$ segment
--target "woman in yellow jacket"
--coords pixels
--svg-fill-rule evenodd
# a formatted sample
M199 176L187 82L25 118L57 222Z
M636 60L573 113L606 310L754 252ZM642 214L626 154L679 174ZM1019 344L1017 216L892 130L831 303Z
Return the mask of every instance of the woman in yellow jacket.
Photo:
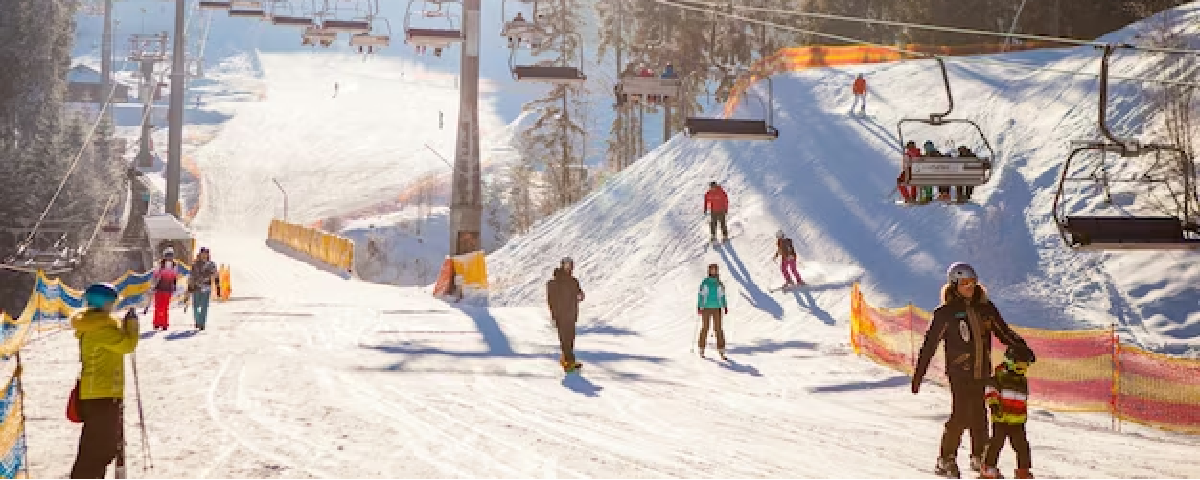
M139 338L139 326L136 314L131 308L122 322L113 318L112 313L119 295L113 285L102 283L87 287L84 296L87 310L72 317L71 324L80 343L80 356L82 364L79 387L78 411L83 423L77 455L70 478L104 478L107 467L118 455L123 437L123 425L122 410L125 380L124 369L124 355L134 352Z

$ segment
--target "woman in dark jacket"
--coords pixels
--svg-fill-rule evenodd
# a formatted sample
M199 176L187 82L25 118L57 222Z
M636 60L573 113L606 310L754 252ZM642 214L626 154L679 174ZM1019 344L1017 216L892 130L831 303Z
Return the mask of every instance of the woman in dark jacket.
M579 311L579 303L583 301L584 295L577 279L572 276L573 266L573 260L569 256L560 262L560 267L555 269L551 280L547 282L547 297L548 305L560 339L561 355L560 362L566 372L571 372L582 366L576 359L574 353L574 344Z
M952 401L950 417L945 424L936 471L939 475L959 477L956 454L964 430L971 430L971 468L977 471L982 467L982 459L989 436L987 414L984 404L984 388L992 373L991 356L991 343L993 334L1005 345L1029 351L1025 341L1009 327L978 281L975 270L967 263L954 263L947 271L948 282L942 289L942 304L934 311L932 321L919 354L912 381L912 392L916 394L939 344L944 344L946 372L950 382Z

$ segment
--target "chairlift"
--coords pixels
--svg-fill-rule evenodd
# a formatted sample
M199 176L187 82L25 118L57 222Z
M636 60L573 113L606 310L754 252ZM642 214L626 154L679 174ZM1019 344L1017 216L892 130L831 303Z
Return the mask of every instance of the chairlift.
M1185 150L1175 145L1163 144L1144 144L1135 140L1117 138L1107 125L1106 111L1109 62L1114 46L1105 44L1099 79L1098 126L1105 139L1074 141L1072 150L1062 168L1053 205L1054 219L1065 244L1076 250L1159 250L1200 248L1200 227L1197 223L1197 215L1200 208L1200 197L1197 193L1195 162ZM1104 192L1106 204L1111 202L1110 186L1114 183L1130 183L1162 186L1174 197L1178 210L1172 215L1148 216L1131 215L1097 216L1070 215L1066 213L1067 203L1063 196L1064 188L1068 182L1084 182L1096 185ZM1137 159L1152 155L1154 162L1134 178L1110 178L1106 157L1114 153L1122 158ZM1073 163L1085 153L1097 153L1100 159L1090 173L1081 177L1070 176ZM1153 175L1158 168L1164 165L1164 160L1170 160L1183 168L1157 177ZM1179 192L1175 191L1170 184L1183 183ZM1173 182L1170 175L1176 175L1180 178Z
M232 1L201 0L199 3L199 8L202 10L230 10L232 6Z
M347 33L352 35L361 34L365 34L370 32L370 21L363 19L348 20L334 19L323 20L321 27L325 30L335 33Z
M315 25L314 19L310 16L297 14L296 10L292 7L290 3L285 1L277 1L272 8L271 16L272 25L290 27L309 27ZM287 5L288 10L285 15L279 11L279 5Z
M19 242L15 251L0 262L0 268L25 273L36 273L40 271L48 275L56 275L69 272L78 267L82 259L82 249L78 247L70 247L69 242L69 235L65 229L59 228L42 228L34 231L26 240ZM58 233L61 235L51 243L43 233ZM9 228L10 233L25 233L29 230Z
M514 61L517 49L510 50L509 64L513 78L519 82L544 82L563 85L581 84L588 79L582 71L583 63L583 46L582 37L579 37L579 59L580 65L577 67L573 66L555 65L553 60L548 60L532 65L516 65Z
M506 15L506 8L507 0L502 3L502 17L503 25L501 31L501 36L509 40L509 48L519 48L525 44L534 49L538 48L547 35L545 29L537 23L538 15L537 0L519 0L523 3L532 4L531 20L525 18L520 11L510 21Z
M337 33L323 28L319 26L310 26L305 28L303 33L301 43L304 46L312 46L331 47L337 38Z
M266 17L266 11L263 6L263 2L256 0L233 0L230 5L228 14L230 17L245 18L253 18L262 19Z
M768 83L768 98L765 103L760 100L767 115L767 120L747 119L734 119L687 117L684 123L683 131L686 136L701 139L738 140L774 140L778 138L779 132L773 125L773 85L772 80L768 75L766 79Z
M373 53L374 47L386 47L390 45L391 31L390 22L384 18L378 18L378 20L382 20L386 33L374 31L370 33L352 35L350 39L350 46L359 48L361 54L363 47L367 47L367 53Z
M405 32L405 43L420 47L432 48L436 50L446 48L453 44L463 41L463 33L460 27L455 25L454 19L455 15L442 9L444 3L453 3L422 0L422 8L418 11L413 11L413 6L419 0L410 0L406 13L404 26ZM425 18L445 18L448 24L447 28L418 28L412 26L412 17L418 14ZM429 9L426 5L430 3L437 5L437 9Z
M652 73L648 75L642 75L642 72L629 72L622 75L618 81L617 90L618 94L624 96L645 99L659 98L663 101L680 97L684 80L678 76L677 72L663 73L657 76Z
M995 153L979 125L974 121L963 118L948 118L954 107L954 100L948 75L943 59L935 57L940 69L948 102L948 106L946 112L930 114L929 118L905 118L900 120L897 125L899 140L902 147L907 144L904 125L916 123L937 127L958 124L971 125L987 151L987 155L966 156L931 156L909 157L902 154L902 166L903 172L901 186L940 186L975 187L987 184L991 177L993 160Z

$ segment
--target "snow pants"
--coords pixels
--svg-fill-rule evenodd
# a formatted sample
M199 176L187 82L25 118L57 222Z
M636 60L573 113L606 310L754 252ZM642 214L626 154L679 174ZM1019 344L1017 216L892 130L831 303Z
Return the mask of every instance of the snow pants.
M984 461L984 465L993 467L997 465L998 459L1006 439L1010 440L1017 457L1017 468L1024 469L1032 468L1031 461L1031 451L1026 432L1025 424L1016 424L994 423L992 427L993 433L988 445Z
M554 316L555 325L558 333L561 351L560 362L564 367L569 366L573 366L576 362L576 358L574 354L574 346L576 334L576 325L578 313L572 314L568 312Z
M866 102L866 94L854 94L854 101L850 109L851 113L861 102L861 107L860 112L865 114Z
M788 284L797 284L802 283L801 277L797 270L797 262L796 257L791 257L787 258L784 258L781 264L781 270L785 279Z
M723 211L710 211L710 231L711 237L715 239L717 235L717 229L719 224L723 237L727 239L729 235L726 220L727 212Z
M964 430L970 430L972 456L983 456L989 440L987 411L984 396L985 380L978 380L971 378L958 378L950 377L952 399L951 414L945 425L941 442L940 455L944 458L955 458Z
M153 326L157 328L165 328L169 327L169 310L174 291L155 291L153 301L154 314L153 319Z
M70 478L80 478L101 479L105 477L107 467L118 455L123 438L123 426L121 411L122 399L102 398L100 399L79 400L78 405L79 414L83 422L76 459L70 474Z
M703 351L705 347L709 329L711 325L715 332L718 350L724 351L726 346L724 333L722 326L722 310L718 308L706 308L701 310L701 318L702 324L699 335L698 344L699 349Z
M212 290L196 289L192 295L192 306L196 328L202 329L205 328L208 313Z

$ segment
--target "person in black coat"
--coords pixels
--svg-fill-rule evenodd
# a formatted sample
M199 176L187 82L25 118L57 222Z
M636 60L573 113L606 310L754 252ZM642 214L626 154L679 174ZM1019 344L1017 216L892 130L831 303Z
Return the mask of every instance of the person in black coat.
M547 284L547 295L548 305L558 333L562 352L560 362L565 370L569 372L578 368L582 365L576 361L574 353L574 346L579 310L579 303L583 301L584 295L578 281L572 274L574 261L568 257L561 260L560 266L554 270L553 277Z
M978 472L982 467L982 457L989 439L987 412L984 405L984 388L992 373L991 356L992 335L996 336L1003 344L1031 352L1022 338L1009 327L994 304L989 300L973 268L967 263L954 263L947 270L948 283L942 288L942 303L935 311L917 360L911 387L913 394L919 393L920 385L939 344L944 345L946 372L950 382L952 401L950 417L945 424L936 471L939 475L959 476L956 455L964 429L971 432L971 467Z

